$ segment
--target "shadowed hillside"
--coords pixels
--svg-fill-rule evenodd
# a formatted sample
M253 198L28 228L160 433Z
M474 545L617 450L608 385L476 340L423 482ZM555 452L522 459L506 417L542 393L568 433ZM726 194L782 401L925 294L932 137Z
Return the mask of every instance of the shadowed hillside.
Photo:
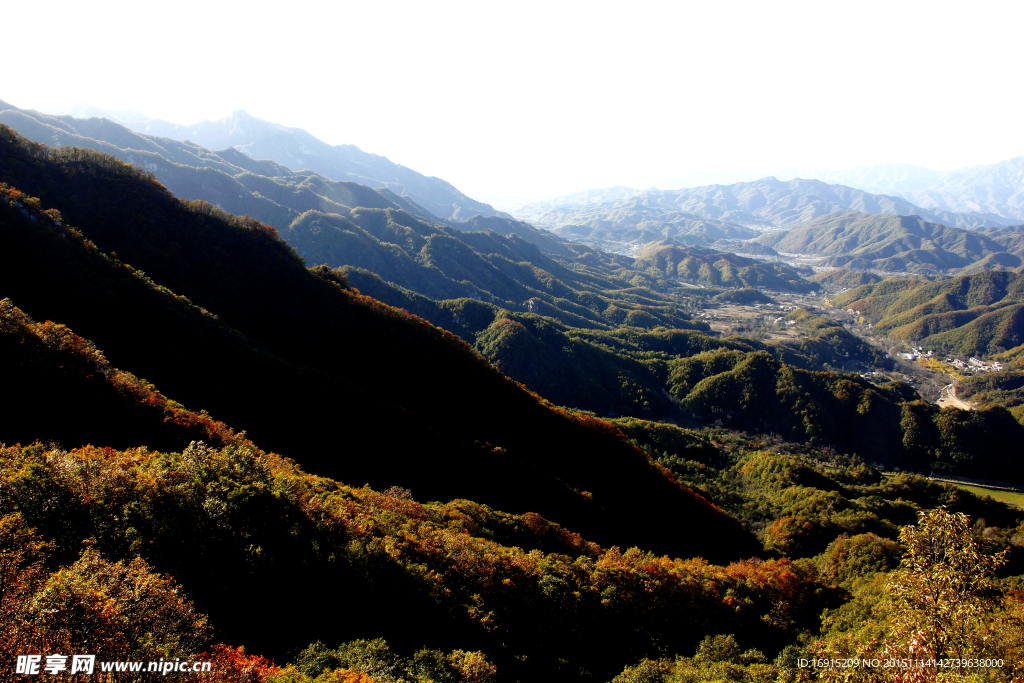
M232 429L203 413L198 414L165 397L152 385L112 366L89 340L83 339L64 326L53 322L38 323L26 315L7 298L0 301L0 348L2 352L4 377L8 387L16 388L19 397L5 409L2 439L8 442L30 443L36 440L70 444L94 443L124 448L145 444L154 449L181 449L196 439L219 447L238 440Z
M580 530L601 543L639 544L677 554L718 554L714 528L732 523L660 473L607 423L566 415L507 379L452 334L344 288L344 281L327 269L309 271L273 230L250 219L232 219L202 203L181 203L145 173L89 151L48 150L0 128L0 181L24 187L24 199L4 204L1 292L34 318L61 321L98 345L113 364L130 369L189 407L207 409L266 448L289 455L312 471L379 486L402 485L431 500L468 496L510 511L535 511ZM688 514L707 516L705 545L628 522L630 512L661 507L666 519ZM60 220L37 212L26 198L34 195L59 206ZM741 543L729 551L749 555L757 545Z

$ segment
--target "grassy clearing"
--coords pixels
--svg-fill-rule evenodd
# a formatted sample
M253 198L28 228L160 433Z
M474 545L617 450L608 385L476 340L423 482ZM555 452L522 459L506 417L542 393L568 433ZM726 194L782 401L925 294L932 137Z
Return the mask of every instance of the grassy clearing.
M1002 490L951 482L945 482L960 488L966 490L979 496L989 496L998 501L1003 502L1024 509L1024 493Z

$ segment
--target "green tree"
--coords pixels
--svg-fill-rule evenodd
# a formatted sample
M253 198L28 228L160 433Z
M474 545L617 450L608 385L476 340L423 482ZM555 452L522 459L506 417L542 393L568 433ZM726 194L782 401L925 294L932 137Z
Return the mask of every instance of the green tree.
M971 534L969 517L962 513L950 513L943 507L918 513L918 525L903 527L899 539L905 550L905 555L887 585L895 604L889 649L893 654L905 652L914 659L969 658L985 657L989 654L991 614L999 609L998 593L992 580L995 570L1005 562L1006 551L992 555L983 552L977 539Z

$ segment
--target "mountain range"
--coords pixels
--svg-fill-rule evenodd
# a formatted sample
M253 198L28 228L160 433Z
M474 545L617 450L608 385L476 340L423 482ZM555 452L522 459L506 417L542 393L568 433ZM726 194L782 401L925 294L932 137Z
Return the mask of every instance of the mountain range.
M656 231L677 223L686 231L691 222L716 221L715 226L724 229L726 223L735 228L785 228L792 227L841 210L853 210L874 214L916 215L928 221L971 229L986 227L1000 227L1013 223L998 215L923 208L897 196L871 194L851 187L804 179L782 181L769 177L757 181L665 191L653 190L631 194L619 188L612 192L569 196L526 205L517 210L517 217L547 228L565 230L567 226L584 226L606 232L642 228Z
M332 181L311 172L293 172L269 160L254 161L230 147L217 152L192 144L135 133L116 123L101 119L57 119L19 110L0 110L0 121L10 121L31 139L101 150L151 172L172 191L191 198L206 201L236 215L248 215L277 227L289 244L309 263L368 270L394 285L434 299L477 299L510 309L548 315L573 326L607 329L623 324L638 326L702 327L703 323L690 323L673 302L650 289L660 278L633 268L631 258L602 253L505 217L476 215L465 221L441 220L421 206L385 188L373 189L357 183ZM454 322L445 314L443 322L449 328Z
M881 194L896 195L930 211L979 213L1000 218L1009 223L1024 222L1024 157L1016 157L994 163L944 172L938 172L924 167L901 164L879 164L837 173L823 174L820 178L828 182L842 184Z
M941 177L942 173L920 165L882 163L847 170L814 174L817 179L833 184L843 185L860 189L877 194L904 196L904 193L917 191L928 187Z
M709 288L705 295L753 287L805 292L815 287L790 266L737 256L724 248L731 240L716 239L713 248L679 244L679 236L651 243L632 257L611 255L570 242L503 216L477 216L463 222L441 219L412 200L382 188L329 180L313 172L295 172L269 160L254 161L230 147L217 152L189 143L142 135L106 119L58 119L10 108L0 114L43 139L50 138L71 147L104 149L179 186L214 212L221 209L272 218L295 255L321 266L324 276L347 282L381 301L398 306L458 334L506 374L564 405L607 415L666 415L664 366L650 361L648 348L668 348L670 364L695 348L689 336L684 344L620 333L624 327L665 335L659 329L707 332L707 324L690 320L688 302L681 305L661 292L680 280ZM841 367L853 359L872 356L844 331L831 326L827 336L819 332L796 348L781 344L767 345L776 357L802 368ZM752 354L764 346L724 342L699 342L699 348L729 348ZM747 250L773 254L772 246L749 240ZM600 205L606 193L587 193L578 199ZM826 339L849 349L840 357ZM630 194L619 187L610 193L612 199ZM963 230L943 228L948 234L971 235ZM1018 234L1007 230L1010 241Z
M663 239L630 256L603 253L503 216L441 217L407 196L190 143L145 136L103 119L61 121L7 108L2 115L67 146L40 145L0 124L0 368L10 400L0 424L0 557L3 570L4 652L92 652L107 661L213 661L215 678L253 683L336 681L491 683L541 681L799 680L798 659L832 653L829 643L857 643L864 613L886 618L882 581L900 581L901 529L939 506L974 516L986 554L1005 547L1010 574L1021 574L1024 557L1010 539L1024 517L1014 509L920 476L882 477L891 467L1024 482L1023 427L1003 407L965 411L925 403L910 385L833 368L893 368L884 353L813 310L787 310L788 342L717 336L689 316L706 301L766 301L754 286L802 291L813 286L795 268ZM923 302L954 316L1006 312L971 331L1010 343L1024 275L988 272L942 283L893 278L861 290L886 317ZM1020 662L1007 626L993 655ZM274 226L235 211L234 205L276 216ZM952 253L958 241L935 228L930 234ZM191 194L175 197L161 178L179 181ZM831 284L869 277L833 274Z
M206 120L187 126L145 117L137 112L109 112L85 105L71 109L69 115L49 116L27 110L23 113L51 125L101 140L107 139L100 130L111 121L150 138L164 138L214 150L224 150L231 159L246 168L254 160L271 160L291 171L310 171L331 180L356 183L375 188L385 188L401 196L406 196L438 217L462 221L475 215L508 216L466 196L444 180L423 175L381 156L365 152L353 145L329 145L303 130L272 123L252 116L240 110L214 122ZM122 149L151 150L151 145L127 146L137 144L137 139L122 135L120 141L109 140ZM15 119L0 117L0 121L20 131ZM235 150L249 159L247 163L228 150ZM17 108L0 102L0 110ZM53 144L59 139L41 140ZM95 120L109 119L106 125Z
M1020 248L1016 238L1020 233L1008 228L974 231L964 230L926 221L917 216L870 214L848 210L825 215L792 229L763 234L752 241L785 253L827 257L825 265L854 270L872 270L894 272L946 273L954 271L1019 268L1022 264Z
M202 407L276 453L294 453L310 471L387 488L396 485L418 490L431 499L473 498L507 510L530 509L616 543L634 543L616 539L618 522L598 519L620 505L648 508L664 495L666 519L675 503L703 509L704 503L665 478L604 424L568 415L501 374L472 348L447 331L349 289L343 278L326 268L308 269L274 229L247 218L233 218L203 202L180 202L149 175L114 158L84 150L53 151L0 128L0 181L5 189L0 252L0 292L33 319L58 321L97 345L114 366L144 378L184 405ZM81 421L72 403L57 403L49 413L54 417L36 438L59 438L68 446L84 445L83 437L47 431ZM612 475L617 466L593 460L624 458L623 466L655 487L642 499L627 500L647 486L641 483L619 492L624 474ZM578 456L586 459L587 482L556 471ZM17 419L6 421L0 441L11 443L25 439ZM104 417L107 431L117 432L117 412ZM666 546L664 551L682 555L686 550ZM614 487L602 494L602 478ZM649 548L660 542L637 538ZM38 412L40 405L18 408Z
M235 119L197 124L188 130L212 145L226 145L218 151L189 142L138 133L110 119L54 117L0 103L0 119L37 142L95 148L152 171L176 194L206 200L236 215L245 214L289 232L303 256L338 266L366 268L405 288L411 281L381 271L382 262L355 259L330 257L325 242L313 250L299 218L309 211L345 217L352 206L407 212L424 224L440 224L464 233L487 229L530 242L548 254L577 259L572 242L629 252L656 240L772 259L778 257L774 244L787 253L828 257L828 266L896 272L944 273L1020 267L1019 234L988 227L976 248L953 245L977 242L950 227L939 230L947 236L937 241L906 234L908 217L900 228L890 219L860 217L850 226L853 210L838 208L849 203L883 216L918 209L891 197L879 197L814 181L768 181L682 191L670 197L656 190L643 192L621 187L577 193L557 201L564 203L541 220L569 221L591 213L595 216L583 225L571 223L552 228L555 235L501 215L478 215L462 221L451 218L461 213L423 198L433 210L384 186L373 189L357 182L337 181L311 170L296 171L269 159L254 160L240 149L257 150L289 160L287 155L267 140L290 141L329 155L323 145L308 147L308 134L236 114ZM730 221L771 221L786 224L825 211L785 239ZM152 120L132 111L109 114L134 128L186 135L184 127ZM488 286L477 282L472 287L449 285L441 298L472 296L489 300ZM498 298L515 307L530 298L523 289L520 302L508 292ZM847 237L833 244L831 227L843 224ZM621 273L620 277L648 287L656 282ZM816 240L795 237L814 232L824 235ZM73 114L107 113L80 107ZM260 143L249 147L239 141L251 138ZM694 212L675 210L670 200ZM944 220L964 218L939 212ZM849 237L851 229L859 232L856 240ZM921 219L919 224L942 225ZM817 247L828 241L825 252Z
M136 111L112 111L81 103L74 106L48 110L47 114L83 118L106 118L139 133L182 141L189 140L209 149L235 148L255 159L271 159L293 170L310 169L334 180L347 180L375 187L388 187L401 195L407 195L440 217L463 220L473 214L504 215L488 206L470 199L439 179L426 177L380 156L366 153L351 145L330 146L301 130L267 122L239 110L220 120L183 125L149 117ZM941 171L914 164L882 163L847 170L816 173L810 176L826 183L854 188L874 194L899 197L934 214L945 212L945 217L917 212L923 219L960 227L974 227L970 219L952 223L948 214L984 214L991 225L1024 222L1024 156L988 164ZM585 191L523 206L516 214L543 225L561 224L556 207L582 207L620 201L652 192L619 186ZM898 208L895 213L915 216Z
M202 200L176 200L147 172L91 150L37 146L2 127L5 137L0 182L26 187L42 201L59 200L61 214L104 251L145 271L143 282L153 281L218 317L209 339L218 341L198 359L184 353L198 332L167 327L167 320L150 320L152 338L166 344L154 355L126 345L119 335L132 316L138 328L146 318L123 300L99 293L122 288L73 281L77 273L99 271L85 264L58 267L44 284L28 274L48 272L44 246L30 258L11 248L4 288L27 313L63 322L126 361L117 364L161 382L168 394L205 407L272 448L321 446L314 428L298 441L287 436L298 425L322 419L325 408L308 383L323 383L340 397L332 405L372 426L394 411L391 389L408 376L427 377L409 366L433 366L452 377L431 379L459 393L432 401L403 389L400 409L408 411L410 428L436 432L422 406L404 402L423 400L446 414L485 389L459 389L452 378L464 372L411 352L423 330L399 334L370 326L353 336L344 332L351 283L408 310L384 316L393 321L412 313L457 332L471 347L444 332L464 352L566 405L607 414L659 417L673 413L673 397L696 415L712 415L724 399L699 381L681 384L673 380L696 352L718 354L707 368L709 388L754 381L760 393L773 383L810 382L806 391L820 392L821 412L791 425L793 412L764 413L737 406L731 410L739 424L766 422L798 439L815 439L849 407L828 398L835 388L818 380L813 370L853 362L884 363L876 351L839 326L808 313L797 317L805 336L786 344L710 336L677 305L646 287L619 288L628 274L639 280L707 279L707 293L756 286L805 291L813 287L788 267L699 248L657 243L635 260L580 249L573 258L544 255L534 244L492 232L460 233L419 220L403 210L357 207L333 214L308 212L284 231L230 215ZM478 426L476 441L500 444L506 419L463 406L455 412ZM457 495L459 480L439 479L426 463L407 463L404 476L424 487ZM343 467L370 479L385 474L365 459L338 461L321 455L305 462L319 468ZM282 241L285 234L307 253L320 249L341 259L306 270L295 246ZM351 367L342 358L381 355L404 359L388 369ZM288 400L284 405L260 397L258 378L272 376ZM898 425L891 423L875 450L899 453ZM515 311L500 306L506 289L514 300L530 293L529 307ZM506 509L517 504L501 486L484 495ZM188 380L198 372L226 377L206 390ZM887 425L903 394L888 392L884 400ZM391 283L359 264L361 259L409 286ZM478 301L457 289L464 286L495 301ZM265 249L239 235L251 234L271 245ZM321 293L322 282L341 288L342 294ZM45 297L55 287L75 296ZM835 438L860 444L858 432ZM210 233L203 223L228 226ZM857 392L874 390L856 380ZM752 375L736 368L762 368ZM208 245L192 255L195 243Z

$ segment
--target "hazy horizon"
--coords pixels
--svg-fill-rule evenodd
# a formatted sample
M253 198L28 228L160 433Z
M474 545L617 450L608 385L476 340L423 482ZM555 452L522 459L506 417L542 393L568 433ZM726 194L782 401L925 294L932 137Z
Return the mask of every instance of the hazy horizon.
M132 110L180 124L219 119L238 109L271 122L303 129L330 144L352 144L422 173L443 178L473 198L533 201L590 189L618 186L667 189L775 178L809 177L883 163L919 165L938 171L988 164L1024 154L1024 130L1016 122L1016 89L1005 77L1005 66L1016 62L1014 28L1024 16L1024 5L997 2L966 10L952 3L787 4L783 7L746 3L708 7L641 5L626 12L613 5L443 5L344 6L324 12L318 4L294 3L286 13L239 13L218 4L184 2L171 15L158 9L149 15L125 3L101 3L99 9L66 3L48 17L46 52L31 48L32 32L14 32L0 49L11 64L32 55L33 76L5 84L0 98L16 106L44 110L85 102L105 110ZM98 40L83 48L74 35L144 35L146 50L131 54L121 41ZM9 12L27 23L34 10L26 4Z
M931 169L923 166L890 162L874 164L848 169L817 169L813 170L773 169L761 175L740 177L744 171L733 171L734 178L707 181L684 185L649 186L645 188L620 185L580 188L557 195L547 195L522 198L510 197L499 192L476 191L472 193L474 199L490 203L500 210L511 211L518 207L529 203L546 201L562 196L576 194L594 190L604 190L622 187L640 192L653 190L668 191L718 184L725 185L740 182L753 182L764 178L773 177L783 182L795 179L817 179L832 182L838 182L828 176L870 169L889 163L910 166L939 174L960 169ZM72 105L42 107L25 107L53 115L70 115L87 118L96 114L94 110L103 110L103 114L126 125L132 121L146 121L159 119L141 112L126 110L106 110L91 103L80 102ZM169 121L169 123L190 127L202 121L195 121L186 124L179 121ZM373 154L374 150L362 150Z

